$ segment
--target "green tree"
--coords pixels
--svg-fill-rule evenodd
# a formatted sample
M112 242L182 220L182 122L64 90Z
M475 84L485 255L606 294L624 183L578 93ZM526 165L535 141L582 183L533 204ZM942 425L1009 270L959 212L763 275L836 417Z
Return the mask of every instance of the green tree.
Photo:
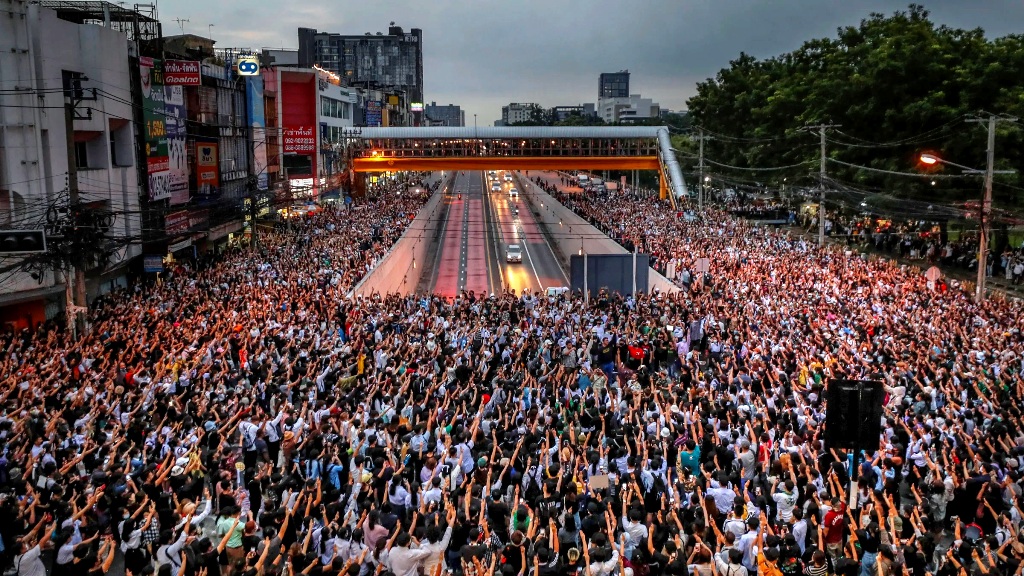
M699 84L688 104L693 123L717 135L705 145L706 156L718 162L741 167L783 166L805 163L775 176L812 182L819 155L817 138L799 130L804 125L827 121L842 125L839 132L830 134L829 156L837 161L904 173L915 169L915 160L922 151L934 151L952 162L979 167L984 166L985 132L963 121L965 115L982 111L1020 115L1024 110L1024 36L1014 35L988 41L981 30L962 30L934 24L923 7L913 5L892 15L872 14L857 26L840 27L835 38L809 40L792 52L761 61L743 53L713 78ZM833 163L828 166L830 176L860 188L875 188L907 197L952 201L976 198L981 183L959 179L943 180L933 187L926 179L917 179L860 170ZM997 154L1001 167L1024 168L1021 130L1008 127L998 135ZM1020 201L1010 188L996 186L998 204Z

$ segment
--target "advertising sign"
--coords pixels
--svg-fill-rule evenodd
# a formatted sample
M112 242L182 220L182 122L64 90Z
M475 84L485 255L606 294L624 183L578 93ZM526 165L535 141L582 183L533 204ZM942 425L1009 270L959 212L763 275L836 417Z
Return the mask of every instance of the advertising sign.
M161 61L143 56L140 61L145 146L149 180L150 201L162 200L170 197L167 131L165 120L163 71Z
M177 85L164 87L165 101L164 106L165 114L164 118L167 133L168 165L169 170L168 179L171 206L187 203L189 199L189 174L187 158L186 131L187 114L183 87Z
M201 72L200 63L196 61L169 60L164 61L164 84L167 86L197 86L201 85Z
M424 109L424 104L420 102L414 102L410 104L410 110L413 112L422 112Z
M157 255L144 255L144 272L149 273L159 273L164 271L163 261L161 256Z
M258 76L260 69L259 63L257 55L252 54L245 54L237 56L236 65L236 70L239 76Z
M284 143L284 153L312 154L315 150L316 144L315 140L314 127L310 126L301 126L303 127L287 128L283 129Z
M380 127L382 123L382 103L379 101L366 101L366 107L365 118L367 127Z
M264 82L262 76L250 76L246 78L247 108L248 121L252 131L253 155L253 171L256 175L258 190L268 190L268 175L266 169L268 162L266 140L266 125L264 95Z
M184 210L167 214L164 219L165 225L165 231L167 235L172 236L182 234L188 232L189 228L189 215L188 211Z
M197 187L200 195L216 195L219 189L218 143L202 142L196 142Z

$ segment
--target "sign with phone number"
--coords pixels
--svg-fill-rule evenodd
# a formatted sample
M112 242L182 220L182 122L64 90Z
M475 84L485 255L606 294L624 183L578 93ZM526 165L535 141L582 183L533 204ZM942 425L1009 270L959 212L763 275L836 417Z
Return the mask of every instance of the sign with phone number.
M314 134L314 129L311 125L310 127L287 128L283 131L285 153L311 153L315 151L316 141Z

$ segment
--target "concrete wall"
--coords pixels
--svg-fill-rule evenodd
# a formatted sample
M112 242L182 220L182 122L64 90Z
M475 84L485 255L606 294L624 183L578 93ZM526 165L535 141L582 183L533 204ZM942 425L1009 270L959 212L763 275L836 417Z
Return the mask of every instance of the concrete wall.
M406 294L415 291L421 276L425 269L424 263L427 251L436 235L441 219L443 193L450 177L446 175L446 180L424 205L396 243L382 258L372 272L354 287L350 295L369 295L375 292L384 295L396 293Z
M579 253L581 246L585 252L593 254L624 254L629 252L573 211L560 203L527 178L517 173L516 177L521 196L529 205L541 227L548 237L555 255L565 270L569 270L570 255ZM651 289L663 292L675 292L680 289L653 268L649 270L649 285ZM572 238L578 233L580 237Z

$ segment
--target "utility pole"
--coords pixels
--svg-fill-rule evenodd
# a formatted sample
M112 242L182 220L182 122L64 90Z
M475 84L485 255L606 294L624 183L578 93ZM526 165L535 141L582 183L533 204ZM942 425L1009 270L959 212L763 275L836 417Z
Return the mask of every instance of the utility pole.
M825 242L825 189L826 167L827 158L826 153L826 142L825 133L828 129L841 127L841 125L831 124L821 124L808 126L801 129L808 131L817 130L820 138L820 172L819 189L820 193L819 202L819 214L818 218L819 230L819 246L824 246Z
M704 187L704 167L704 142L713 138L704 135L704 131L701 127L699 130L699 159L698 198L698 210L703 213Z
M979 304L984 301L986 297L987 265L989 246L988 228L990 224L990 220L992 204L992 188L993 184L995 152L995 133L998 122L1016 122L1017 118L1001 117L991 115L986 119L980 118L968 119L967 122L987 123L987 147L986 152L987 160L984 179L984 194L979 215L979 236L978 265L976 285L976 300Z
M80 203L77 173L77 163L74 130L74 120L79 117L77 110L78 104L85 100L95 100L95 95L86 98L81 87L82 75L65 72L64 79L65 102L64 111L67 163L67 180L69 195L69 211L70 225L63 235L72 237L72 247L78 234L76 230L82 215ZM78 315L87 311L87 302L84 270L78 261L83 257L79 250L73 250L67 255L68 261L64 271L65 280L66 310L67 327L75 339L88 330L87 317ZM83 119L91 118L91 109L89 109Z

